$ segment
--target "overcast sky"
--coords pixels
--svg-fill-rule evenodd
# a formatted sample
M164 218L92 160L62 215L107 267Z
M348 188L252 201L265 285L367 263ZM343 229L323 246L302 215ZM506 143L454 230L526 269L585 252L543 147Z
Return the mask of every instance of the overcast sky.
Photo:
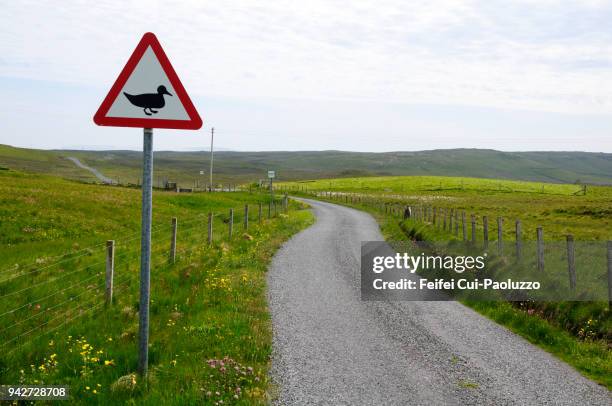
M612 152L612 1L527 0L523 1L295 1L101 1L4 2L0 16L0 143L39 148L87 147L141 149L142 138L140 130L94 126L92 117L141 37L147 31L155 32L205 122L202 131L156 130L155 149L208 149L210 126L216 127L216 145L225 149L248 150L310 150L333 149L367 151L415 150L460 147L512 150L578 150Z

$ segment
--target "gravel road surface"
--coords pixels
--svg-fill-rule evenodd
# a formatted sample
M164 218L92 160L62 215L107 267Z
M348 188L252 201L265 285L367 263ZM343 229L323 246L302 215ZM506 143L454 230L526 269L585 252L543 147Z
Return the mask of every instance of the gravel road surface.
M100 181L104 183L111 184L116 183L114 180L105 176L100 172L96 169L88 166L82 163L78 158L74 157L67 157L67 159L73 162L78 167L89 171L97 177Z
M276 404L289 405L467 405L475 404L498 405L612 405L612 396L608 390L583 377L572 368L514 334L456 302L361 302L359 286L360 241L383 240L374 218L364 212L328 203L308 200L318 220L314 225L293 237L276 254L269 273L269 297L274 331L272 377L278 388Z

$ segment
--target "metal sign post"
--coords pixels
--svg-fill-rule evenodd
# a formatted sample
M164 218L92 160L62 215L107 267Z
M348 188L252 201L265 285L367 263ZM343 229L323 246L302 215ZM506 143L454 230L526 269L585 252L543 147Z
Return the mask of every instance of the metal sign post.
M186 129L196 130L202 127L202 121L198 113L154 33L146 33L142 38L96 113L93 121L98 125L105 126L134 127L143 128L143 167L140 288L139 327L139 347L138 372L145 377L148 369L149 318L151 242L153 146L153 128Z
M210 166L209 183L210 187L209 192L213 192L213 161L214 155L213 151L214 135L214 127L212 127L211 130L211 138L210 159Z
M269 184L270 192L270 199L271 197L270 204L270 209L272 206L274 201L273 186L273 180L275 176L275 171L268 171Z
M147 374L148 366L149 317L150 289L150 268L151 246L152 199L152 183L153 161L153 130L150 128L145 128L143 132L143 169L142 202L141 250L140 285L139 322L139 350L138 371L143 376Z

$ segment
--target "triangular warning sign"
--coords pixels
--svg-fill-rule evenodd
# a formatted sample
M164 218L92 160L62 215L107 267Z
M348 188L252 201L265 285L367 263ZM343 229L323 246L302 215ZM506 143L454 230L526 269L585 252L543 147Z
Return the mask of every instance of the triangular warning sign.
M195 129L201 128L203 122L156 37L153 33L146 33L141 40L96 113L93 121L100 126L110 126L152 128Z

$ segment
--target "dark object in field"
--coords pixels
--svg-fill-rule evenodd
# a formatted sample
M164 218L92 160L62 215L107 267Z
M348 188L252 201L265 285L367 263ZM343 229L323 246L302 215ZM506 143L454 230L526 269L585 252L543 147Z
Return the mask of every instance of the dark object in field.
M131 95L125 92L123 92L126 97L133 105L138 107L142 107L145 114L149 116L158 112L152 109L162 109L165 105L164 95L174 96L168 92L165 86L161 85L157 88L157 93L149 93L137 95Z

